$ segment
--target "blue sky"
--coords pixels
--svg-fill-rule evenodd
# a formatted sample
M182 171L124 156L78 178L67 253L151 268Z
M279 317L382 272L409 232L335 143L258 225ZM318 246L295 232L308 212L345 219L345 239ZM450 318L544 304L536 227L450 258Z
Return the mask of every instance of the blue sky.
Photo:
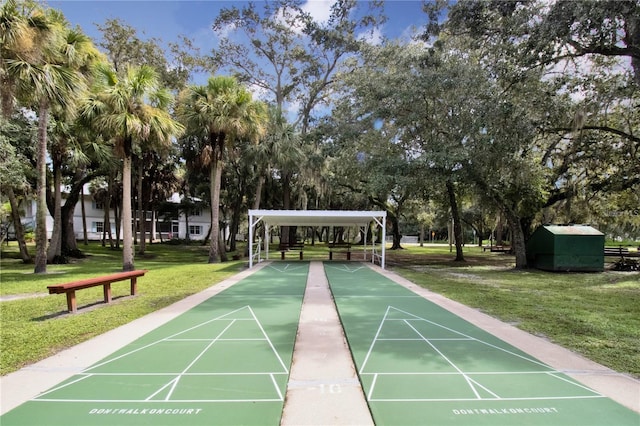
M51 0L46 3L51 7L61 10L71 25L79 25L83 31L97 41L100 36L95 25L104 23L106 19L119 18L137 29L141 38L152 37L160 38L164 42L177 41L177 35L181 34L190 37L206 54L215 44L215 35L210 27L221 8L233 6L240 7L248 2L242 1L197 0L69 0L55 1ZM385 12L389 19L381 31L389 38L400 37L407 34L408 29L413 25L423 25L426 21L426 16L421 10L421 0L387 0L385 4ZM333 0L308 0L305 5L308 11L318 16L328 9ZM261 1L255 1L258 5Z
M79 25L83 31L97 42L102 38L95 24L102 24L108 19L118 18L136 29L139 37L143 39L154 37L165 43L179 40L177 35L183 35L193 40L195 46L199 48L201 54L209 54L217 44L217 37L212 28L212 24L222 8L227 8L232 6L241 7L249 2L243 1L196 0L47 0L49 7L61 10L71 25ZM379 30L385 37L393 39L401 37L407 39L412 32L412 27L425 25L427 19L420 0L386 0L384 10L388 20ZM336 0L305 0L304 9L321 22L328 17L330 6ZM193 73L191 83L204 84L209 75L205 72ZM288 105L293 121L297 105ZM252 87L255 96L261 97L261 89ZM260 0L255 2L261 12Z

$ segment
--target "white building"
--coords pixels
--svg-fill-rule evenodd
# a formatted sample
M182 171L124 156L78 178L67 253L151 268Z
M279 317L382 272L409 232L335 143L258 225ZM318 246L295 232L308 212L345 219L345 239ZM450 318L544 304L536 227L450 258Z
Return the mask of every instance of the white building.
M150 237L154 240L179 238L177 239L186 239L188 231L190 240L204 240L209 231L211 214L209 208L193 211L188 218L181 212L177 217L169 219L158 217L156 212L146 212L146 240ZM75 206L74 215L74 231L78 240L84 239L83 230L82 203L84 203L87 236L87 240L102 240L105 223L104 205L95 201L88 190L88 186L85 186L82 197ZM23 225L35 230L36 216L36 202L34 200L24 206L24 212ZM112 208L109 213L112 235L115 239L115 215ZM48 238L51 237L53 226L53 218L47 213L47 228ZM167 201L179 204L182 198L179 194L175 194ZM122 238L122 231L119 237Z

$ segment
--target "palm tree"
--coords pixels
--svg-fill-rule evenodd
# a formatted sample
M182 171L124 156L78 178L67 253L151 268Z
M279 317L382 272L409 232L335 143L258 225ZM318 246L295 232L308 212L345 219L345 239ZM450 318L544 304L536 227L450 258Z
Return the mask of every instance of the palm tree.
M224 153L228 145L232 146L238 138L245 138L257 142L265 132L268 119L265 104L258 101L253 101L251 93L237 82L236 78L224 76L210 77L206 86L192 86L182 92L177 114L185 124L189 132L202 137L192 139L201 141L200 152L200 162L209 169L210 181L211 217L212 221L209 256L209 263L220 262L220 240L219 217L221 178L224 165Z
M16 96L20 95L19 90L22 86L15 72L11 69L15 63L21 63L36 64L41 62L51 38L52 31L43 11L35 2L8 0L0 8L0 93L2 100L1 104L3 116L8 119L14 110Z
M72 110L73 102L84 88L85 83L75 62L75 51L69 48L66 37L70 32L68 25L61 13L52 9L42 10L30 1L21 3L11 0L4 5L0 14L0 37L3 42L2 55L2 64L0 74L3 83L2 96L3 111L11 111L15 97L25 106L33 106L38 115L37 174L36 246L35 273L46 273L47 255L46 251L47 239L46 218L47 210L45 189L46 185L47 132L51 107L57 105L64 109Z
M61 193L62 165L67 158L73 144L74 134L78 131L72 127L75 111L70 108L54 108L51 114L57 119L52 140L50 154L52 160L54 176L54 224L47 254L47 261L51 263L62 255L62 205ZM61 53L61 59L68 68L77 72L84 78L88 77L91 68L102 56L89 37L85 35L76 29L70 29L64 26L65 33L60 45Z
M123 205L122 210L123 236L123 271L134 270L131 190L132 156L139 153L146 142L153 142L164 145L169 145L174 137L179 136L183 129L182 125L171 118L168 111L172 98L169 92L159 87L158 76L150 66L128 67L120 78L106 63L98 67L97 89L82 107L82 115L93 121L96 127L105 135L114 139L116 153L122 160Z

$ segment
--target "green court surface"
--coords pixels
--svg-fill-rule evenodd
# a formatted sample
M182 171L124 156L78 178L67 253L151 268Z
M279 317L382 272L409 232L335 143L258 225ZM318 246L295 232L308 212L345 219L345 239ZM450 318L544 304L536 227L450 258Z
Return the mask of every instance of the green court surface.
M309 265L305 262L273 262L95 364L0 417L1 426L26 425L280 425ZM639 426L640 415L603 396L396 283L361 263L329 262L324 267L373 419L379 425L593 425Z
M325 263L325 270L368 403L376 425L594 425L639 426L639 415L577 382L563 373L559 372L363 265L344 263Z
M308 263L278 263L263 268L224 291L117 351L98 363L0 417L1 426L20 425L199 425L280 424L293 349L308 272Z

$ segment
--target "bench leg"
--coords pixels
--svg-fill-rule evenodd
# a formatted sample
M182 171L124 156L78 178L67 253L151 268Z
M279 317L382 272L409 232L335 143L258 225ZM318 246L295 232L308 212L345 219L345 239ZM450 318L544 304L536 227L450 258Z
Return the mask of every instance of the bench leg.
M332 260L333 258L333 253L334 252L330 251L329 256L329 260Z
M111 292L111 283L107 283L103 285L104 301L106 303L110 303L112 299Z
M137 293L137 277L132 277L131 280L131 295L136 295Z
M347 260L350 261L351 259L351 253L349 250L347 253Z
M303 253L304 252L300 251L300 257L299 255L300 260L303 260Z
M284 260L285 258L285 252L283 251L281 251L281 260Z
M72 313L76 313L77 312L75 290L71 290L66 292L67 299L68 311Z

